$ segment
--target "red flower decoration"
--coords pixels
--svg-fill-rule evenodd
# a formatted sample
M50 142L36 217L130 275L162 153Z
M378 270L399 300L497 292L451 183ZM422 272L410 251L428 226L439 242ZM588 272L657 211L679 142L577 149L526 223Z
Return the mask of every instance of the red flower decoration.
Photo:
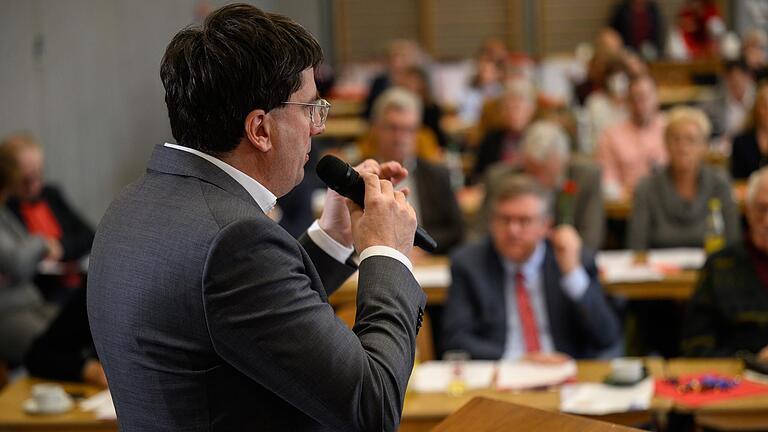
M564 183L562 190L563 193L569 195L575 195L578 191L578 187L577 183L573 180L569 180Z

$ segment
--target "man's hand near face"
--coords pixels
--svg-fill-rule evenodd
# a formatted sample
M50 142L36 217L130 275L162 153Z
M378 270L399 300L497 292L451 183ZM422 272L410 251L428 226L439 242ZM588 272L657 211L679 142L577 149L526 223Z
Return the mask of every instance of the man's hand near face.
M319 225L328 235L339 243L347 247L353 246L352 227L349 210L347 207L347 199L343 197L331 189L327 189L323 211L319 221ZM408 174L406 169L396 162L388 162L380 164L374 160L367 159L354 168L362 175L366 173L376 174L380 179L389 180L392 184L396 185L406 178Z
M582 264L580 258L581 254L582 242L580 237L576 230L571 225L561 225L555 227L551 235L551 241L556 259L563 275L568 275Z

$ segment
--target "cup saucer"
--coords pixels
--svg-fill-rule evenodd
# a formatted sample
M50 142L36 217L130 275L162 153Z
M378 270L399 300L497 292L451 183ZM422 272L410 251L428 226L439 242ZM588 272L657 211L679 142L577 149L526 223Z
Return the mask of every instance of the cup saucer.
M36 400L32 399L27 399L23 404L23 408L25 413L33 415L43 415L60 414L68 412L73 408L74 404L71 399L67 398L68 399L63 399L56 404L43 408L39 406Z

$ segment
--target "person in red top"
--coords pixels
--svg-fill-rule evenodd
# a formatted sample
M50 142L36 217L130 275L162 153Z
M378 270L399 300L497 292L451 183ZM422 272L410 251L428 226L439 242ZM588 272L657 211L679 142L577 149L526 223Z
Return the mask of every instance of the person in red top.
M61 247L61 257L59 261L63 266L64 274L59 276L38 275L36 282L46 296L55 298L66 297L67 290L85 286L79 261L89 254L94 235L93 229L89 225L69 204L57 187L45 183L43 172L44 162L43 151L36 139L28 133L16 133L5 138L0 145L9 149L16 157L22 173L22 184L7 204L8 208L18 217L29 233L41 236L52 242L58 242Z
M690 58L698 58L711 56L717 54L717 38L724 32L725 28L720 12L714 1L710 0L688 0L682 7L678 14L678 28L686 49Z

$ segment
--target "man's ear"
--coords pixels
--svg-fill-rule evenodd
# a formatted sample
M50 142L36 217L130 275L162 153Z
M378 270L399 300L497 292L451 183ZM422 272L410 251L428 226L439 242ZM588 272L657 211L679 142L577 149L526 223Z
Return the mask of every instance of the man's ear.
M245 119L245 136L251 144L260 151L267 152L271 149L272 145L271 143L269 129L266 123L267 121L267 114L264 110L258 109L250 112Z

